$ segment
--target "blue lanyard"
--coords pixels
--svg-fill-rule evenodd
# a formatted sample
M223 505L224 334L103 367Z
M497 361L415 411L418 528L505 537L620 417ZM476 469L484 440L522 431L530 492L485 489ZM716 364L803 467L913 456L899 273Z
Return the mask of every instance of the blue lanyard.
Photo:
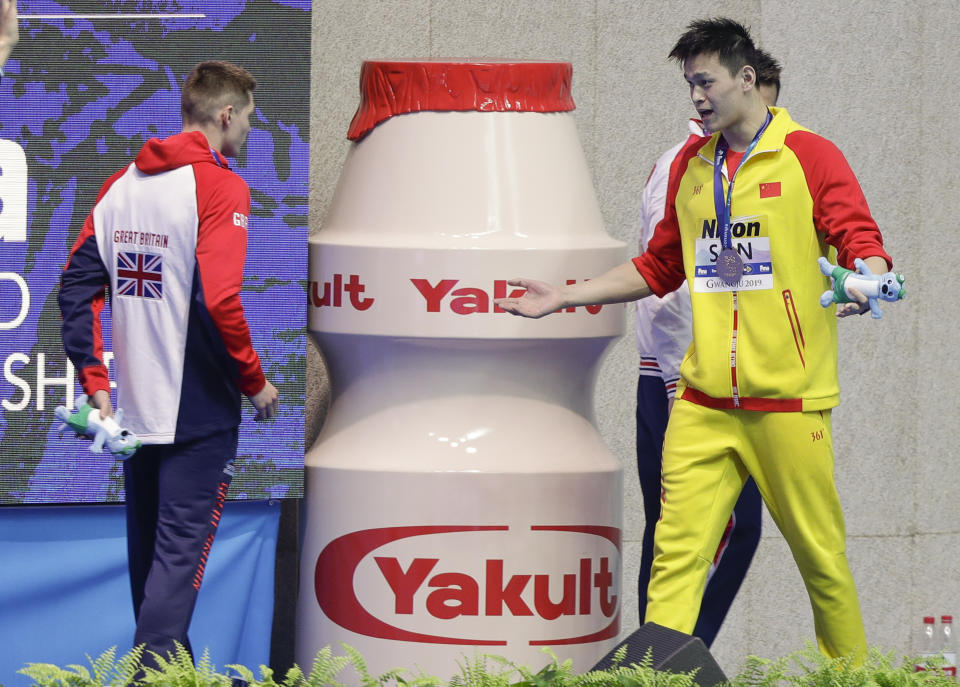
M216 153L212 147L209 148L214 161L219 167L223 168L224 166L220 161Z
M716 146L714 165L714 196L717 219L719 225L721 242L724 249L732 249L732 239L730 221L734 183L736 175L742 168L759 141L764 131L772 120L772 114L768 111L764 122L747 148L741 161L736 170L730 177L725 202L724 200L722 180L722 168L728 149L728 144L721 133Z

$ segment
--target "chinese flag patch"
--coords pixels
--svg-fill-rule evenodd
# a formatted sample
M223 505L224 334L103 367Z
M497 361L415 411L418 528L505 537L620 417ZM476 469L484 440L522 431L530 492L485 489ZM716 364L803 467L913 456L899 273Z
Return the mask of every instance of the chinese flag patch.
M761 199L765 198L778 197L781 195L781 182L768 182L766 183L761 183L759 187L760 197Z

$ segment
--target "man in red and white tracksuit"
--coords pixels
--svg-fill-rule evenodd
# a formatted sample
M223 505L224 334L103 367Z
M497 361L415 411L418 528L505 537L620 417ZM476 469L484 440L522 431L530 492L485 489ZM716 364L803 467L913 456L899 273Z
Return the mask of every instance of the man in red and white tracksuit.
M250 198L247 184L230 169L225 156L236 156L246 140L256 81L246 70L226 62L202 62L191 71L182 90L183 133L147 141L133 162L107 179L75 243L61 278L59 297L64 348L77 369L85 393L103 416L113 415L100 323L106 288L110 289L114 362L118 407L124 408L124 427L137 435L144 445L124 466L130 577L136 623L135 646L145 645L144 665L154 665L152 652L165 657L178 642L190 650L187 631L231 478L241 415L241 392L250 398L261 421L277 413L278 391L265 377L251 340L240 297L245 257Z

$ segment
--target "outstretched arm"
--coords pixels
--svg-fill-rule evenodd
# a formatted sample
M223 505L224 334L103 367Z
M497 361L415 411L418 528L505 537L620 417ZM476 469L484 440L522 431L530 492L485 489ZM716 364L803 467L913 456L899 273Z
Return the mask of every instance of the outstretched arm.
M563 308L588 305L628 302L651 295L652 291L632 261L617 266L600 276L587 281L558 287L541 281L521 278L510 280L508 284L526 289L526 293L519 298L505 298L495 300L496 305L509 313L526 317L539 318Z

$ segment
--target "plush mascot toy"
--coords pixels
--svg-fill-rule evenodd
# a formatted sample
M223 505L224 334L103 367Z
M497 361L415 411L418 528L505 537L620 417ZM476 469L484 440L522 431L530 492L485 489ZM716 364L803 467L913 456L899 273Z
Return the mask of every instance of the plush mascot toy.
M98 409L87 404L87 395L78 397L77 408L73 413L64 406L56 406L54 415L64 423L58 428L62 435L64 429L69 427L79 436L94 439L89 451L102 454L104 445L116 457L124 460L132 456L141 446L140 440L132 433L120 426L123 419L123 411L118 408L113 417L102 418Z
M853 287L867 297L872 317L877 319L883 316L878 304L878 300L893 302L905 298L905 292L902 286L904 279L901 273L888 272L881 275L873 274L864 261L857 257L854 262L856 272L831 264L825 257L819 257L818 262L821 272L831 279L832 289L824 292L820 298L820 304L825 308L834 303L847 303L856 301L847 290Z

